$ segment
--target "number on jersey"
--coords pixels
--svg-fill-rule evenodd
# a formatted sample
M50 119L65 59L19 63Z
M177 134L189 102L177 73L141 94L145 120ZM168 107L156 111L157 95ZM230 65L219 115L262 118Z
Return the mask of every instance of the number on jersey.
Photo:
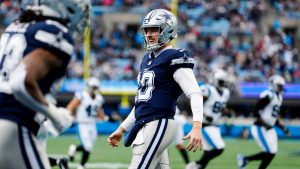
M143 76L138 78L138 83L140 87L138 91L136 100L137 102L142 101L148 101L152 96L152 92L154 88L154 79L155 75L153 71L144 71L141 76Z
M23 53L27 45L26 40L23 34L12 34L14 35L7 34L3 34L0 41L0 81L7 81L9 76L10 72L15 69L23 57Z

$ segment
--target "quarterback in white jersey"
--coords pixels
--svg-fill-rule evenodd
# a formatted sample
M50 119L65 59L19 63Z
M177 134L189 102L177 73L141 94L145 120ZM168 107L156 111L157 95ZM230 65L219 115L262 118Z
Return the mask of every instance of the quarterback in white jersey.
M248 156L244 156L240 154L237 156L238 164L239 169L243 169L248 162L255 160L260 160L262 161L258 169L265 169L270 163L274 157L278 150L278 138L276 132L274 128L275 125L282 129L285 132L286 136L290 136L289 130L281 124L278 120L278 113L279 113L283 98L282 97L283 86L285 85L285 80L280 75L274 75L269 78L269 88L261 93L258 101L255 106L254 110L254 114L257 119L254 124L251 128L251 133L254 138L263 151L253 155Z
M82 91L80 92L76 92L74 97L71 101L67 106L67 109L71 111L76 118L76 120L78 123L78 129L81 145L77 146L73 144L69 146L69 152L70 160L72 161L77 150L78 151L82 151L83 153L80 165L79 164L78 168L84 168L84 166L88 160L89 155L93 147L97 137L97 132L96 123L98 119L104 120L106 117L102 108L102 103L103 105L104 100L103 96L98 91L100 83L97 78L92 77L87 80L87 90ZM76 113L74 112L77 107Z
M224 70L218 69L220 70L215 71L212 78L212 84L207 84L200 86L201 93L204 98L204 112L203 127L202 131L203 135L203 146L204 152L202 156L198 161L189 163L186 168L188 169L191 168L203 169L208 165L209 161L218 156L222 153L225 147L225 144L222 138L220 130L218 126L219 120L225 108L230 96L230 91L226 86L228 82L227 79L227 74Z

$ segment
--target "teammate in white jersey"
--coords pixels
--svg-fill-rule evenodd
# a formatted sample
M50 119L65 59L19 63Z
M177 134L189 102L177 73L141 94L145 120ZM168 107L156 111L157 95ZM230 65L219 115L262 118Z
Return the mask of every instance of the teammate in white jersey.
M203 169L208 165L209 161L218 156L222 153L225 147L225 144L222 138L220 130L218 126L220 117L224 111L230 96L230 90L226 87L228 82L228 77L227 73L223 70L220 69L214 72L211 84L207 84L200 86L201 92L204 98L204 119L202 132L203 134L203 146L204 152L202 156L196 163L192 162L187 165L186 169L192 168Z
M279 122L277 117L283 100L282 96L283 88L285 84L285 80L280 75L274 75L269 78L269 88L261 93L258 101L255 106L254 110L254 114L257 119L254 124L251 128L251 133L254 138L263 151L256 154L248 156L244 156L240 154L237 155L238 167L239 169L243 169L250 161L256 160L260 160L262 161L258 169L265 169L270 163L275 156L278 150L278 138L274 126L277 126L283 130L287 137L291 136L289 130L285 127Z
M99 95L99 89L100 83L97 78L92 77L87 80L87 90L82 91L80 92L76 92L74 97L71 101L67 106L67 109L71 111L76 118L76 120L78 123L78 130L81 144L77 146L73 144L69 146L69 152L70 160L73 161L76 151L80 151L83 152L80 164L78 167L78 169L84 168L85 165L88 160L91 151L94 146L97 136L97 130L96 125L97 119L102 119L102 120L106 119L102 106L104 99L100 93ZM76 113L74 112L77 107Z

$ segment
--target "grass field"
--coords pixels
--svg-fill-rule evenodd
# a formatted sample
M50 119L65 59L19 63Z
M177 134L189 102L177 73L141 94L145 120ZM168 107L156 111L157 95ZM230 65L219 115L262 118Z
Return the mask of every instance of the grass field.
M126 148L122 145L117 148L113 148L108 145L106 141L107 136L100 136L97 141L94 149L91 154L88 168L110 169L127 168L130 162L131 156L131 152L130 148ZM207 169L233 169L237 168L236 161L236 156L238 153L249 154L257 153L261 150L252 139L247 140L241 139L225 139L226 145L227 146L223 154L208 164ZM300 169L300 140L279 140L279 151L274 159L268 169ZM50 138L48 141L48 153L54 155L58 155L67 154L68 146L72 143L78 144L77 136L63 136L56 138ZM169 154L171 166L172 169L184 169L184 163L174 145L169 147ZM189 154L191 160L197 160L200 156L202 152L198 151L194 153L190 152ZM75 157L75 163L70 163L71 169L76 168L76 163L78 163L81 156L79 153ZM247 169L254 169L258 167L259 162L251 162L247 167Z

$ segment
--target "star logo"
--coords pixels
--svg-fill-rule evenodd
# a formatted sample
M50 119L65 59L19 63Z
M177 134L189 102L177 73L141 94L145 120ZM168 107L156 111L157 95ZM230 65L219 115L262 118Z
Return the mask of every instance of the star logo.
M144 19L144 24L148 24L150 21L154 16L157 12L156 10L152 12L147 16L149 17Z
M171 20L171 15L167 14L169 13L165 13L161 15L161 16L165 18L165 22L168 22L166 21Z
M187 63L189 58L184 52L184 58L183 56L184 63Z

